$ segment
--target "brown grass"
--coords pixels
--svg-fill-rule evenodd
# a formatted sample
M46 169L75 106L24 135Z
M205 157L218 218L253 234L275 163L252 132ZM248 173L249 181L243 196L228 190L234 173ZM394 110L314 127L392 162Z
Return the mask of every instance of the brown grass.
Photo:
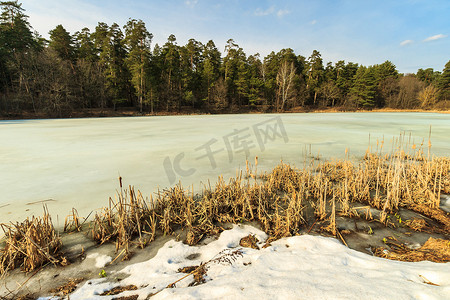
M257 244L260 241L253 235L249 235L241 239L239 244L242 248L243 247L251 248L259 250L259 248Z
M77 288L78 284L82 282L85 279L83 278L77 278L75 279L71 279L66 283L58 287L51 290L50 289L50 293L52 293L56 295L63 296L67 295L71 293Z
M21 267L25 272L29 272L48 263L64 265L67 264L67 261L60 251L62 244L59 236L56 232L52 224L51 219L45 207L44 208L44 216L28 218L23 223L9 224L0 224L5 236L5 244L4 248L0 249L0 274L4 275L9 271Z
M425 244L418 249L414 250L410 249L403 244L393 243L387 243L391 248L388 250L383 247L372 249L376 256L378 256L393 260L397 260L414 262L427 260L435 262L442 263L450 262L450 241L442 239L435 239L430 237Z
M115 295L119 294L125 291L128 291L137 290L137 287L134 285L129 285L127 286L123 286L115 287L112 289L104 292L99 296Z
M72 211L70 215L68 215L65 219L64 232L77 232L81 231L82 227L82 222L80 222L80 217L79 219L78 211L74 208L72 208Z

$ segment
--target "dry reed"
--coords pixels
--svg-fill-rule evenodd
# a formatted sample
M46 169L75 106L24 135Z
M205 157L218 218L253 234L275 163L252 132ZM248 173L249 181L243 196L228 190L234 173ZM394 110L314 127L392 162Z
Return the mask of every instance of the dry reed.
M186 243L195 244L205 235L218 233L222 230L220 223L259 222L263 230L270 235L272 239L298 234L307 223L305 211L308 206L312 207L316 218L321 222L327 222L328 226L320 227L337 236L336 216L353 217L364 213L366 219L373 220L371 209L379 210L376 221L392 225L388 220L388 216L397 212L402 207L418 212L439 222L443 228L441 232L450 233L450 215L439 209L439 200L441 193L448 193L450 189L450 159L445 157L431 158L423 157L423 151L415 146L411 147L407 144L404 137L399 137L391 155L382 154L384 141L378 142L375 154L368 150L362 162L357 165L347 160L343 161L320 162L316 165L312 164L302 169L296 169L282 162L269 173L257 175L247 160L245 176L239 173L227 183L221 176L214 187L206 186L200 194L194 195L192 191L186 190L180 185L158 192L154 198L147 201L131 187L126 192L120 191L115 202L110 198L110 206L95 216L91 232L93 238L101 243L110 240L116 241L117 249L124 247L128 253L129 243L137 236L137 244L142 247L152 240L157 233L170 234L179 229L186 230ZM404 151L402 147L408 147L409 151ZM255 169L258 162L255 158Z
M28 218L23 223L9 224L0 224L5 236L5 246L0 251L0 274L3 275L10 270L21 267L25 272L29 272L48 263L66 265L67 261L60 251L62 244L59 236L55 231L46 207L44 207L44 216Z
M388 243L391 247L390 251L382 247L372 249L375 255L389 259L393 260L397 260L414 262L426 260L441 263L450 262L450 241L442 239L435 239L431 237L425 242L425 244L417 249L413 250L402 244L398 244Z

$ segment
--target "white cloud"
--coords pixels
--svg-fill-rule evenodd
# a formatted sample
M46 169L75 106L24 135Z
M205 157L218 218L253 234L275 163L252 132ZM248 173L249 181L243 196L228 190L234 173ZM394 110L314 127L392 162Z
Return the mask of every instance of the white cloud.
M312 25L315 25L317 22L317 20L313 20L309 23Z
M279 11L278 9L277 16L281 18L282 17L285 15L289 14L291 12L288 10L284 10L280 9Z
M186 0L185 3L187 6L194 7L198 2L198 0Z
M448 37L446 36L448 35L440 34L436 34L438 35L431 36L425 39L424 42L427 42L436 40L444 38Z
M272 6L264 10L260 8L257 8L254 13L255 16L262 16L275 15L280 18L287 14L291 13L290 12L289 10L284 10L282 9L276 10L275 6Z
M413 43L413 40L405 40L401 42L400 45L401 46L405 46Z
M275 12L275 8L276 7L272 6L265 10L260 9L262 8L257 8L254 14L257 16L266 16L274 13Z

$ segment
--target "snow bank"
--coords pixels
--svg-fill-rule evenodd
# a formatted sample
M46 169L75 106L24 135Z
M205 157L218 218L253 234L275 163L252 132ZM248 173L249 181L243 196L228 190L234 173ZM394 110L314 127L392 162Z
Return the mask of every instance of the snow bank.
M305 235L281 239L272 243L269 247L259 250L239 247L239 240L252 233L259 239L261 247L267 237L265 233L253 227L245 225L236 225L230 230L224 231L217 240L202 246L190 246L172 240L166 243L158 252L156 256L148 261L128 266L120 272L130 276L119 282L109 282L107 278L90 280L70 295L70 299L111 299L123 296L139 295L139 299L145 299L148 295L158 293L150 299L323 299L448 299L450 292L450 263L440 264L429 262L412 263L392 261L370 256L347 248L333 238ZM194 280L191 275L177 283L174 288L164 288L187 274L177 273L179 268L197 265L219 257L228 257L228 261L223 260L208 263L206 283L191 287L187 286ZM103 292L117 286L132 285L136 285L138 290L126 291L114 296L98 296ZM241 255L230 255L236 249L241 249ZM425 284L426 280L438 285Z
M89 255L88 254L87 258L95 259L95 267L98 268L103 268L104 266L112 261L112 257L98 253L93 253Z

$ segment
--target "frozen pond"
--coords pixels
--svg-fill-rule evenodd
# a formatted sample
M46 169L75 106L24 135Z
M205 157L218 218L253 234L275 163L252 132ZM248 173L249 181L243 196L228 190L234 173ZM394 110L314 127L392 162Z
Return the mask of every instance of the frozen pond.
M74 206L83 217L93 210L106 205L108 197L113 196L118 186L118 175L123 177L124 185L132 184L146 196L160 188L168 187L181 180L184 186L200 187L200 182L215 181L221 173L227 178L235 175L238 168L245 169L246 157L253 165L255 156L259 158L258 170L270 169L281 160L299 166L303 164L306 151L325 158L343 158L347 147L352 158L361 158L369 145L369 136L372 146L376 148L376 140L384 138L386 151L389 151L392 139L403 133L419 146L424 140L424 149L426 154L430 125L432 129L432 154L450 156L450 115L431 113L326 113L322 114L275 114L179 116L85 119L32 120L0 121L0 222L21 220L33 214L42 215L42 202L47 204L55 224L62 225L66 216Z

